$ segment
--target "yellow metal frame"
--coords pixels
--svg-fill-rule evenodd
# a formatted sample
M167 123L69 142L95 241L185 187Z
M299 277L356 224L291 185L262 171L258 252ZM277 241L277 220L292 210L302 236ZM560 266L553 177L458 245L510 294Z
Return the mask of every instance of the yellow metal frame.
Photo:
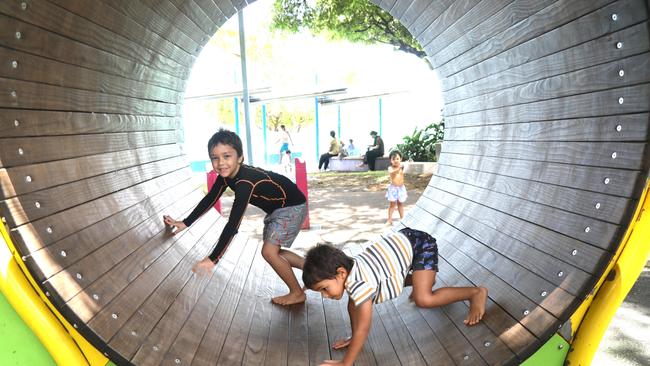
M593 291L573 315L570 320L574 330L573 339L567 360L569 365L590 365L603 336L612 318L643 270L650 250L650 198L648 194L650 187L650 181L646 181L646 185L639 201L639 205L615 255Z
M0 224L0 231L6 245L0 244L0 290L11 305L39 339L58 365L78 365L103 366L108 363L108 359L88 342L83 336L76 331L54 307L36 284L33 278L29 275L26 266L18 255L4 224Z

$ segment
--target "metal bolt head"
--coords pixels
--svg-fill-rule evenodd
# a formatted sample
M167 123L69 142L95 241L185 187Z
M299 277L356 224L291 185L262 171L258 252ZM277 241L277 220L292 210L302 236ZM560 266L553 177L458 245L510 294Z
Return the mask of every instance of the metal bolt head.
M485 341L484 344L485 347L489 347L491 344L491 342L487 341Z
M46 291L45 293L46 297L50 297L50 295L49 291Z
M559 346L558 344L558 349L561 350L564 348L564 345L560 344Z
M153 351L158 352L159 351L159 347L158 346L154 346L152 347Z
M465 360L468 360L469 358L469 354L468 356L467 354L463 356L464 361Z
M46 229L46 231L48 234L52 234L53 232L53 228L50 226L49 225Z
M548 291L543 291L539 294L543 297L546 297L548 293L546 292Z
M599 203L598 201L595 205L595 209L598 210L600 209L601 205L600 201Z
M13 89L10 93L10 95L12 98L16 98L17 96L17 92L14 90Z
M618 15L615 13L614 12L611 16L611 18L613 21L617 21L618 19Z
M24 155L24 151L23 148L18 148L18 154L20 155Z
M32 182L32 177L28 175L25 177L25 182L30 183Z
M557 274L558 277L563 277L564 274L563 271L559 271Z
M620 105L624 104L624 99L623 97L619 97L618 102Z
M99 296L97 294L93 294L92 297L94 300L99 300Z
M133 330L132 332L131 330L131 335L133 336L137 336L137 332Z
M66 257L67 255L66 251L62 250L60 253L60 254L62 257Z
M118 319L118 315L116 313L112 313L111 317L114 319Z
M18 32L15 32L15 38L17 39L21 39L22 35L20 31L16 31Z
M173 361L177 364L180 364L181 362L181 360L177 358Z
M41 206L40 202L36 201L38 202L35 202L35 207L40 209L41 207Z
M610 183L610 178L606 177L603 182L606 186L607 185Z
M531 312L527 309L523 311L523 315L525 315L525 316L529 314Z
M12 68L15 69L18 67L18 62L15 60L14 59L11 63Z
M620 77L623 77L625 74L624 70L622 68L618 73Z
M616 126L616 130L617 132L621 132L622 130L622 124L621 126L620 124Z
M615 153L614 151L611 155L612 159L616 159L617 155L616 151Z
M27 256L23 256L21 257L22 261L26 262L25 261L27 260Z
M26 10L27 8L27 4L26 2L22 2L21 4L21 8L22 10Z
M78 329L78 325L75 323L74 322L73 327L76 329Z
M578 253L577 249L573 249L571 253L572 257L573 256L577 255L577 251Z
M584 231L585 233L589 233L590 231L590 227L588 226L586 227L585 227Z
M616 44L616 48L619 49L621 49L623 46L623 42L617 42Z
M81 280L83 277L81 273L76 273L76 278L79 280Z
M14 125L15 127L19 127L20 123L18 120L14 120Z

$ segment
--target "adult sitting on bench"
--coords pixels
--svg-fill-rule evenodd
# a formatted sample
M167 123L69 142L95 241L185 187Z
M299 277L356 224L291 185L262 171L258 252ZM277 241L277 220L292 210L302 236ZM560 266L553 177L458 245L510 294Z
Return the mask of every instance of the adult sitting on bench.
M376 131L371 131L369 136L373 137L373 145L370 145L366 153L363 157L364 158L363 163L358 166L362 166L368 164L369 170L374 171L375 169L375 160L379 157L384 156L384 143L380 136L378 135Z

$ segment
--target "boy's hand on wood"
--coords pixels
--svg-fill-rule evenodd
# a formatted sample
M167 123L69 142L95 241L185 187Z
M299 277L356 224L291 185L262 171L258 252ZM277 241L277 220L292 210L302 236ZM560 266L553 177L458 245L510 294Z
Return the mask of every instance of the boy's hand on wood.
M336 341L332 346L332 349L338 350L341 349L348 347L351 342L352 338L346 338L348 339L344 339Z
M216 264L212 262L213 261L209 258L207 257L202 260L198 262L192 267L192 271L198 275L201 276L206 276L210 274L214 269L216 266Z
M181 231L187 228L187 226L182 222L184 221L177 221L173 219L168 215L164 215L163 218L166 228L166 233L169 235L175 235Z

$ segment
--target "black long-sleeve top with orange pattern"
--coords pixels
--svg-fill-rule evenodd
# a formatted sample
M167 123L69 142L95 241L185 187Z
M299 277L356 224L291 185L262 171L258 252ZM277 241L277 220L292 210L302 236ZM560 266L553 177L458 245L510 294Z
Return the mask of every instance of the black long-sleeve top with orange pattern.
M203 198L189 216L182 221L188 227L213 206L227 188L234 191L235 197L228 221L223 230L216 246L209 257L214 263L219 259L237 232L246 209L249 203L260 208L268 214L280 208L294 206L305 203L306 199L304 195L293 182L283 175L242 164L235 178L226 178L219 176L207 195Z

